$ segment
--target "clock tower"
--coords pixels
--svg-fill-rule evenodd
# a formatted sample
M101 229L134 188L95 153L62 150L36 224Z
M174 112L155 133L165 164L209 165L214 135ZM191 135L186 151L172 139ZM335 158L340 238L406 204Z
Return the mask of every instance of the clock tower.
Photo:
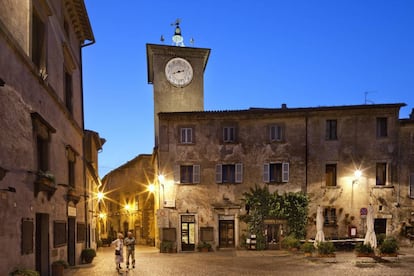
M159 129L158 118L158 113L165 112L204 111L204 73L210 52L210 49L203 48L185 47L183 41L179 24L177 20L173 41L175 45L171 46L154 44L146 44L147 58L147 63L148 83L153 84L154 102L154 118L155 146L158 146Z

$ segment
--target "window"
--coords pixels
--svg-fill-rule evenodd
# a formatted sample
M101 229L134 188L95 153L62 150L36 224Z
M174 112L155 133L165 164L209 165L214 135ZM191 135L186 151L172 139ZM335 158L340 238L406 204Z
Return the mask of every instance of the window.
M180 137L180 142L183 144L189 144L193 143L193 133L192 128L181 128L180 131L181 139Z
M51 133L55 133L55 129L48 124L48 122L42 117L38 113L34 112L35 113L31 113L34 136L36 147L37 169L44 172L49 171L49 155L50 139Z
M409 192L410 198L414 198L414 173L411 173L409 177Z
M335 208L327 207L328 208L324 208L324 224L327 225L336 225L337 221L336 210Z
M282 141L283 137L283 130L282 126L278 125L274 125L270 126L270 140L271 142L278 141Z
M235 129L235 127L224 127L223 130L223 141L226 142L235 142L236 138Z
M229 183L227 184L236 183L242 183L242 180L243 166L240 162L236 164L217 164L216 167L216 182L219 183Z
M325 178L326 186L336 186L337 184L337 165L335 164L328 164L326 165L326 169Z
M176 183L187 184L191 184L200 183L200 165L178 165L180 166L176 166L175 172L174 174Z
M69 187L75 188L75 162L70 160L68 160L68 183Z
M75 188L75 170L76 154L77 154L75 151L70 145L66 146L66 152L68 164L68 186L74 188Z
M31 50L32 60L38 69L46 69L46 26L44 22L39 15L37 11L33 8L32 21L32 33L31 46L32 44Z
M266 183L277 183L288 182L289 180L289 163L265 163L263 167L263 181Z
M377 118L376 123L376 131L377 137L387 137L387 118L386 118L380 117L382 118Z
M66 107L71 114L73 111L73 102L72 104L73 93L72 76L69 72L65 70L65 103Z
M327 120L326 123L326 132L325 136L326 140L337 140L337 120Z
M386 172L387 168L387 164L385 163L377 163L376 166L376 185L386 185L387 174Z
M43 137L43 136L38 134L36 137L37 155L37 166L39 171L43 171L44 172L49 171L49 144L48 140Z

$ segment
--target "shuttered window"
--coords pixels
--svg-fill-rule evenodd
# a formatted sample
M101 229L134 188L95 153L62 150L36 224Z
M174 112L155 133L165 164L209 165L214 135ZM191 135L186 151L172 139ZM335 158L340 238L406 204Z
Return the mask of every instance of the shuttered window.
M175 168L174 175L174 179L176 183L185 184L193 184L200 183L200 165L177 165Z
M278 125L274 125L270 126L270 140L271 142L278 141L282 141L283 137L283 130L282 126Z
M180 131L180 143L185 144L192 144L193 142L193 133L192 128L181 128Z
M263 181L266 183L280 183L289 182L289 163L285 162L281 162L279 163L265 163L263 167Z
M243 179L243 165L242 163L239 163L235 164L217 164L216 167L216 183L225 183L229 184L242 183Z

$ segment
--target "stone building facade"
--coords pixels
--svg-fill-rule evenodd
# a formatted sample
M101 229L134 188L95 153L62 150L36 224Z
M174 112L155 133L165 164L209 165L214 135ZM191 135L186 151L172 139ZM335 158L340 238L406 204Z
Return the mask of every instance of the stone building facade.
M152 189L154 186L154 175L153 157L149 153L148 155L142 154L107 174L102 180L102 190L106 196L99 202L99 211L101 215L99 222L100 227L99 234L100 239L107 243L117 238L117 233L123 233L125 237L129 230L134 234L137 244L154 246L155 237L155 223L154 206L156 199Z
M94 38L83 0L24 0L20 1L1 1L0 18L0 181L0 245L3 249L0 254L0 274L5 275L17 268L28 268L37 270L42 275L50 275L52 261L64 259L71 265L79 264L81 249L94 246L91 219L89 210L90 189L99 183L96 172L97 165L86 168L86 162L97 161L97 152L103 144L96 132L97 144L88 144L84 137L89 135L84 132L82 76L82 63L81 54L82 48L93 43ZM84 147L91 149L89 155L85 156Z
M414 195L408 189L413 186L413 164L410 150L413 145L413 119L398 120L399 109L405 104L384 104L307 108L254 109L235 111L211 112L175 112L159 114L160 136L157 150L159 174L164 176L161 186L163 199L160 208L167 208L168 223L162 226L175 229L178 251L192 251L206 234L210 237L209 242L218 248L237 247L244 242L240 238L247 235L245 226L237 218L246 212L242 199L244 193L257 186L262 187L267 186L270 192L304 192L310 198L307 238L314 238L316 209L319 205L324 207L325 223L325 233L328 238L363 237L366 228L364 211L370 203L376 207L376 232L399 236L404 225L411 225ZM271 240L279 241L284 222L269 220L267 229L275 229ZM363 173L357 180L354 174L358 169ZM184 129L192 135L186 137L182 135Z

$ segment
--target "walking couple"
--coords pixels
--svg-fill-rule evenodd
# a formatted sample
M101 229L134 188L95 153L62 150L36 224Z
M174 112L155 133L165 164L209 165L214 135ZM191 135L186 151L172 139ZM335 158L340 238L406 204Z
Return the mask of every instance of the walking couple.
M124 260L123 255L123 250L124 244L127 248L126 255L127 260L126 263L126 268L129 269L130 259L131 258L132 263L132 267L135 268L135 239L132 234L132 232L128 232L128 236L124 239L123 235L122 233L118 233L118 238L111 243L115 246L115 258L116 268L118 272L121 268L122 270L121 264Z

